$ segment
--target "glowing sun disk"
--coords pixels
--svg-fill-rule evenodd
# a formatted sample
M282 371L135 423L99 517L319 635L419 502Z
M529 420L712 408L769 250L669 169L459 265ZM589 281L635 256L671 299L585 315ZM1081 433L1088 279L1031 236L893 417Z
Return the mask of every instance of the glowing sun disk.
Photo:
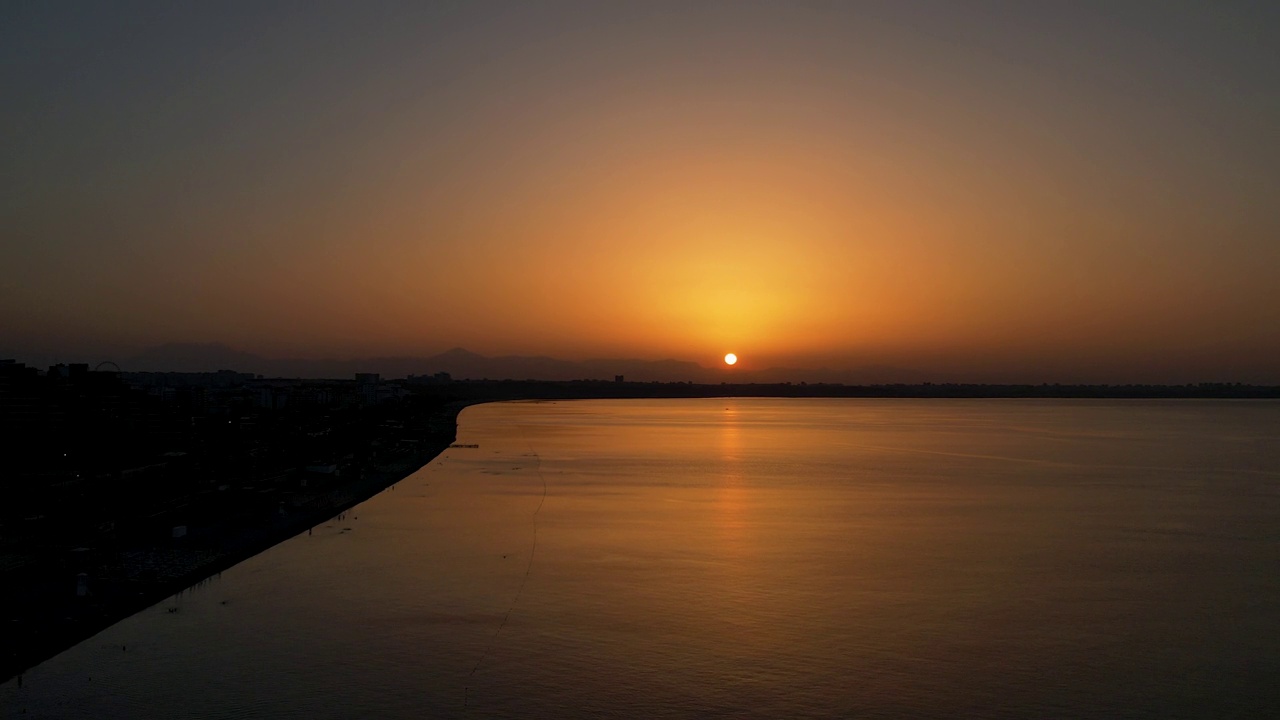
M734 365L737 361L737 356L733 353L729 353L724 356L724 362L728 365Z

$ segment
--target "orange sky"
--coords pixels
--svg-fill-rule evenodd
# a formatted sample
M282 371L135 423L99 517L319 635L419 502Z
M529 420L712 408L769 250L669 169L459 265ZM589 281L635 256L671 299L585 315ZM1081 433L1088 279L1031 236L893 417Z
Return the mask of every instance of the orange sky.
M1033 381L1279 381L1280 159L1275 47L1246 15L1220 14L1212 25L1181 4L1148 23L1090 8L949 17L946 7L790 8L746 3L688 8L460 11L330 9L295 17L276 11L238 14L211 8L131 20L35 9L9 23L4 95L18 100L0 128L21 142L0 167L6 192L0 354L125 354L162 342L218 341L273 357L427 354L460 345L481 353L690 359L709 365L732 349L747 368L887 365L952 376Z

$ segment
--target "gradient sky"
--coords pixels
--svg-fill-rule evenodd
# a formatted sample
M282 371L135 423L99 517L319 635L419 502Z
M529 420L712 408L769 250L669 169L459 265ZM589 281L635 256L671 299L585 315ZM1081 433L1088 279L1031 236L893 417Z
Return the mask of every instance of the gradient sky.
M895 2L455 3L9 2L0 7L0 356L120 357L157 343L214 341L276 357L428 354L459 345L481 353L694 360L709 365L732 349L744 368L901 366L951 379L1038 381L1280 381L1280 4L1263 2Z

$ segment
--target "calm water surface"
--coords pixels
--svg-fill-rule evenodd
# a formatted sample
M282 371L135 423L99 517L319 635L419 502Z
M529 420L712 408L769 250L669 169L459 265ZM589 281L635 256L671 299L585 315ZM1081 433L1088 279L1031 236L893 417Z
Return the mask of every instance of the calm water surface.
M500 403L469 408L460 418L459 447L347 514L135 616L0 687L0 711L25 717L174 718L669 717L1257 717L1280 709L1280 404L1265 402L719 400Z

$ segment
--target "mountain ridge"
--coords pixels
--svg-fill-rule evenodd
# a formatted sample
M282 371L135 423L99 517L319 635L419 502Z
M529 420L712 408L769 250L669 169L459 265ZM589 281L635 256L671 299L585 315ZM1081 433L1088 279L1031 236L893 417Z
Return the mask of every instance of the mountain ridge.
M169 343L149 348L123 361L120 366L127 371L178 372L209 372L231 370L273 377L306 378L348 378L356 373L375 372L389 379L446 372L456 379L523 380L611 380L621 374L627 381L650 382L745 383L812 382L847 383L870 382L909 382L911 372L893 368L866 368L861 371L844 371L825 369L768 368L753 370L738 368L708 368L691 361L675 359L646 360L630 358L598 358L583 360L570 360L538 355L485 356L458 346L431 356L388 356L347 359L270 358L215 343Z

